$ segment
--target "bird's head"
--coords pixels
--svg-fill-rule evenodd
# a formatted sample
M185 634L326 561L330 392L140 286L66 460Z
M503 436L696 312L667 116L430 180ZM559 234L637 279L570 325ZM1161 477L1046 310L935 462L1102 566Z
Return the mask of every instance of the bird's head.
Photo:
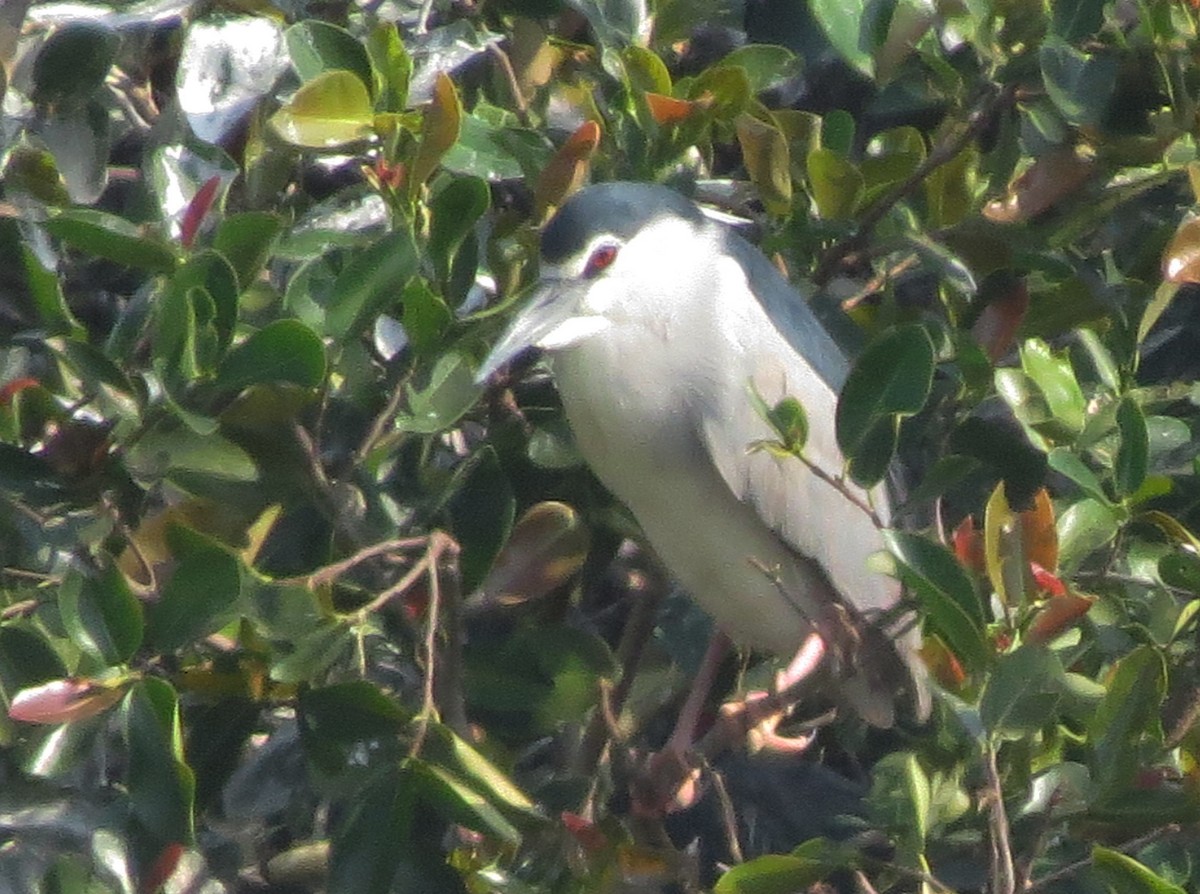
M709 227L706 218L692 202L667 187L640 183L606 183L587 187L571 197L547 224L541 235L540 276L533 293L478 371L477 380L481 382L528 349L561 350L609 329L616 321L662 310L680 295L680 274L686 269L691 276L701 276Z

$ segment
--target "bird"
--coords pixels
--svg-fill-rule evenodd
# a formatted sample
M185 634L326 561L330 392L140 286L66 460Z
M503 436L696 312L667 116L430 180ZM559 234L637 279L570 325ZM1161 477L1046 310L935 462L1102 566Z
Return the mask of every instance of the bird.
M873 727L892 727L900 704L907 703L918 720L928 716L930 696L915 623L896 630L895 617L902 594L898 581L872 569L871 556L883 550L892 509L884 486L865 491L844 478L845 463L835 436L835 404L850 367L847 358L803 297L756 246L667 185L616 181L587 185L566 199L541 231L539 279L531 294L476 371L481 384L531 349L540 349L550 369L578 450L603 485L631 511L652 550L683 588L736 644L787 658L816 633L833 668L835 698ZM802 460L753 446L778 438L753 395L770 407L790 396L802 404L809 425Z

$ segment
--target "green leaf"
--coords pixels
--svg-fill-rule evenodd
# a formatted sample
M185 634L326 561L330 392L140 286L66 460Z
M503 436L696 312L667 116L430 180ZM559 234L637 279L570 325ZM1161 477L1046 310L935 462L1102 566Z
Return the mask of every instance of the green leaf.
M1092 847L1092 859L1095 873L1113 894L1186 894L1183 888L1169 882L1130 856L1097 844Z
M820 217L827 220L845 220L851 217L859 205L865 190L865 182L862 174L853 163L831 149L818 147L809 153L806 164L810 189Z
M1116 417L1120 440L1114 463L1114 481L1117 493L1126 496L1131 495L1139 489L1146 478L1149 464L1149 438L1146 419L1139 404L1131 396L1125 396L1118 405Z
M1080 52L1058 38L1052 37L1043 42L1038 55L1047 94L1069 123L1079 126L1099 127L1102 123L1115 87L1118 68L1117 54L1106 52L1091 54Z
M1021 352L1022 369L1039 388L1053 417L1071 431L1077 432L1081 430L1085 420L1086 402L1077 380L1069 358L1065 352L1057 355L1051 350L1048 344L1040 339L1029 339L1022 345Z
M407 411L397 415L395 422L397 430L423 434L433 434L444 430L455 424L478 400L482 389L475 382L471 361L455 350L439 357L424 388L416 389L411 384L406 386L408 394Z
M454 314L440 295L421 277L414 277L404 289L400 297L403 327L414 350L419 353L435 352L443 348L443 338L454 322Z
M1046 455L1049 467L1078 485L1087 496L1101 503L1108 504L1109 500L1098 477L1075 452L1065 447L1056 447Z
M870 344L855 362L840 395L836 413L837 442L850 464L851 475L860 485L869 486L881 480L894 451L896 434L900 419L918 412L924 405L930 391L934 366L933 346L926 331L920 325L910 324L887 330Z
M39 50L33 64L33 98L40 103L56 103L70 99L81 101L102 85L115 59L121 43L119 35L103 22L81 18L64 25L53 32Z
M65 628L74 643L107 665L114 665L128 661L141 643L143 632L142 605L134 595L121 572L112 561L106 561L96 575L86 576L76 571L69 572L59 591L59 607Z
M1089 741L1092 747L1092 774L1096 781L1099 798L1134 788L1134 775L1140 759L1139 744L1144 736L1161 739L1161 708L1166 689L1167 671L1163 655L1152 646L1141 646L1120 660L1108 685L1105 697L1093 715L1089 724Z
M186 473L215 479L226 482L249 482L258 479L258 470L252 458L241 448L219 435L203 435L183 426L152 430L136 441L130 449L128 460L129 469L134 475L149 479Z
M177 565L162 587L162 597L148 608L148 638L161 651L174 651L215 632L231 620L241 595L241 566L236 556L219 543L193 530L177 526L168 529L168 539Z
M810 889L836 869L822 862L792 855L776 854L767 854L732 867L722 875L713 888L713 894L789 894Z
M226 216L219 224L214 235L213 248L227 260L235 272L239 289L244 290L250 287L264 267L274 244L283 229L283 222L278 214L262 211L247 211Z
M344 29L316 19L306 19L287 29L284 36L290 57L297 73L303 81L310 81L327 72L341 70L353 73L370 91L373 87L374 79L368 52L360 42Z
M1065 575L1075 570L1093 552L1104 547L1115 539L1121 518L1111 506L1091 498L1085 498L1072 504L1058 517L1057 526L1060 551L1059 555L1060 573Z
M118 216L92 209L74 208L61 211L44 223L47 232L79 251L127 266L163 273L171 272L175 268L177 261L174 249L156 237L142 233L136 226Z
M423 754L430 760L452 772L480 792L486 795L490 801L527 818L545 819L543 814L524 792L514 783L510 777L479 751L444 725L432 722L427 729L427 738Z
M931 821L931 805L932 793L929 779L914 753L905 751L888 754L874 765L870 802L873 819L895 836L901 852L910 859L923 852Z
M366 48L373 66L381 83L381 89L377 90L380 107L385 111L401 113L408 105L409 87L413 71L413 63L400 37L398 29L391 22L379 22L367 36Z
M987 621L982 602L972 581L953 555L943 547L925 538L893 529L884 532L888 547L899 560L902 581L914 591L921 604L928 621L941 636L970 674L986 667L990 651L984 632Z
M1068 43L1078 43L1098 32L1103 24L1105 0L1057 0L1050 5L1051 17L1051 28L1053 35Z
M773 124L744 112L735 119L735 127L744 163L764 205L770 213L784 216L790 211L792 199L791 167L789 144L783 133Z
M490 205L490 191L486 182L478 177L459 176L451 179L449 183L437 192L430 204L431 222L428 245L428 251L439 279L444 283L450 279L453 262L465 239L472 234L479 220L487 211Z
M413 761L409 767L419 781L421 798L429 800L444 817L451 821L514 846L521 842L521 832L478 792L444 768L428 763Z
M126 789L133 812L152 841L160 845L170 843L190 843L193 838L193 804L195 785L193 772L184 760L182 731L177 695L169 683L149 676L134 685L126 696L122 711L122 733L126 749Z
M321 687L302 689L299 697L298 716L302 740L309 758L332 778L347 768L353 760L351 751L365 744L367 748L379 747L381 740L395 741L408 717L395 701L386 697L374 684L358 680Z
M334 150L367 140L373 133L374 115L370 97L363 81L349 70L331 70L319 75L304 84L284 106L271 117L270 125L284 141L303 148Z
M298 320L280 319L267 324L229 352L218 372L216 384L219 388L238 391L253 384L273 382L293 384L303 388L316 388L324 381L326 366L324 346L320 338L308 327Z
M470 463L456 475L452 494L446 506L450 519L450 527L461 548L460 562L464 591L471 592L483 581L496 555L507 540L515 519L516 503L511 486L493 449L489 446L479 451Z
M1000 657L986 683L980 702L980 716L986 730L994 739L1018 740L1037 731L1052 721L1063 691L1064 669L1056 654L1043 646L1023 645L1013 652Z
M379 311L380 312L417 271L419 260L412 234L406 227L386 235L367 249L356 252L337 276L330 299L325 321L326 330L341 339L355 339Z
M867 77L874 77L873 44L870 34L871 17L868 11L868 4L862 0L811 0L809 7L831 43L847 62Z
M745 72L751 93L758 94L768 89L774 84L791 76L798 67L797 57L792 51L782 46L771 44L749 44L735 49L721 60L721 65L741 68Z

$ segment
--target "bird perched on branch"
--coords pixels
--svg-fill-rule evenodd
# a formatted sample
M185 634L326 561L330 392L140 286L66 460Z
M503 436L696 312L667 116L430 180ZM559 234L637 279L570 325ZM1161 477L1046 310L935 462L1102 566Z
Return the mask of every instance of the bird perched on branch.
M848 371L847 360L807 304L760 251L667 186L609 182L585 188L567 200L542 232L540 284L477 373L481 382L530 347L545 351L580 453L607 488L630 509L665 566L736 642L787 657L818 636L826 665L832 665L838 699L875 727L893 726L898 699L904 695L920 718L928 714L929 696L917 649L919 632L894 625L900 585L870 568L869 557L885 548L881 527L890 521L889 499L881 486L867 493L842 477L844 461L835 441L834 419L838 395ZM760 411L789 396L799 399L809 426L801 459L753 446L779 437Z

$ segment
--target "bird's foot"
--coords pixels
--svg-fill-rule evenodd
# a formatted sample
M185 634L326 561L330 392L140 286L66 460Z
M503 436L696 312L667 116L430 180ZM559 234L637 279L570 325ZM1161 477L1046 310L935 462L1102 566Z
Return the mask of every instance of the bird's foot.
M815 727L799 736L782 736L777 729L792 707L796 688L814 672L825 655L827 648L821 636L813 632L804 642L787 667L776 676L774 692L752 691L744 699L723 704L713 725L699 742L692 742L689 727L687 735L681 735L679 727L663 749L647 758L637 776L632 793L634 810L644 816L659 816L693 806L703 794L702 770L709 759L734 746L746 742L753 750L796 755L810 747L817 736Z

